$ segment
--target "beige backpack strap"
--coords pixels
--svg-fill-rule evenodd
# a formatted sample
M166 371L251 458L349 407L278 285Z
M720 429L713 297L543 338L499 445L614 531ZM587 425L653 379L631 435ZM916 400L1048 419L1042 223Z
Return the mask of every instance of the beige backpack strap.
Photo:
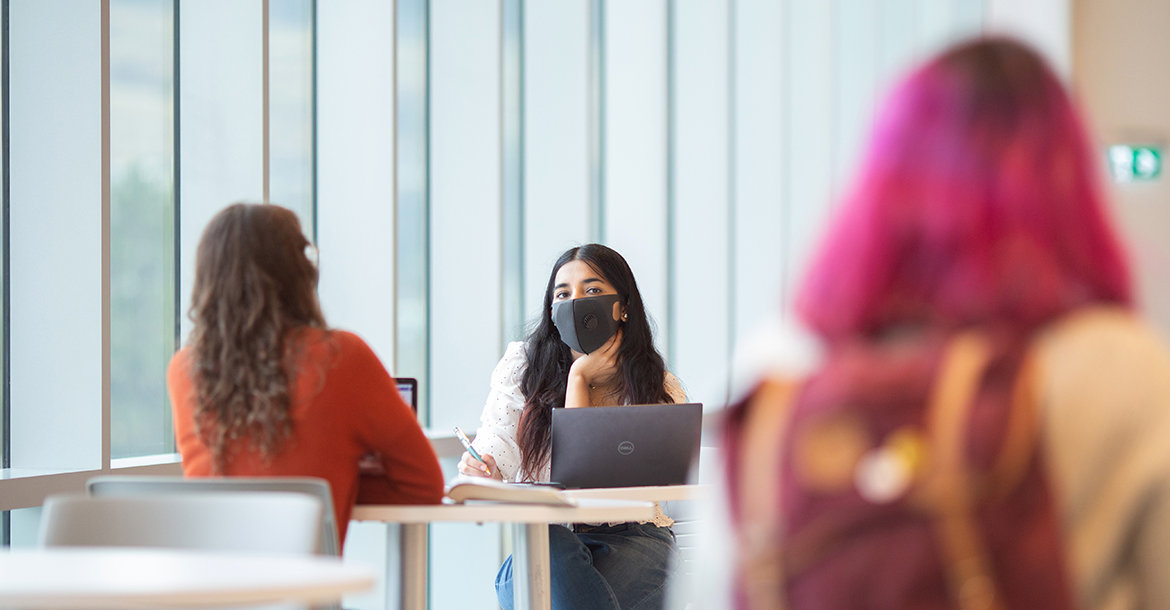
M1026 473L1039 444L1041 423L1040 368L1036 354L1030 351L1021 362L1013 389L1011 404L1002 447L983 490L987 501L994 502L1001 501L1018 488Z
M782 535L780 515L779 490L783 450L782 445L798 385L788 380L770 379L760 385L750 398L742 426L740 452L735 458L739 460L737 471L742 524L739 532L740 558L739 574L749 610L776 610L784 608L784 576L781 542Z
M1002 610L1002 600L994 574L989 552L975 519L976 492L966 456L969 415L991 355L990 347L984 338L974 333L956 335L949 343L928 405L927 420L933 457L933 469L922 490L925 495L920 500L926 510L934 516L934 528L939 542L951 592L961 610Z

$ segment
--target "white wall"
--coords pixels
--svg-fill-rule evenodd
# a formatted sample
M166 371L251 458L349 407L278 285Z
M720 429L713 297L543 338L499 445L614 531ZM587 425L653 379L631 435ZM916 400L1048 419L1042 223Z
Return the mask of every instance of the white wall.
M676 3L672 16L674 58L671 64L673 86L673 165L671 174L673 202L669 229L672 235L669 253L671 317L667 328L660 325L660 332L670 331L669 358L676 375L686 381L689 400L712 404L723 399L721 390L703 381L709 372L725 370L731 354L730 321L731 288L730 284L731 154L731 9L727 2L706 1Z
M67 1L17 0L9 4L10 34L10 202L9 214L12 467L20 469L78 469L102 467L103 357L103 173L101 12L98 2L79 6Z
M186 342L192 324L187 316L195 272L195 252L204 228L216 212L234 202L263 202L264 192L263 120L263 16L261 0L208 0L199 2L184 2L179 4L179 125L180 293L181 342Z
M989 32L1006 34L1018 37L1031 44L1049 60L1058 73L1068 80L1072 73L1072 22L1073 0L987 0L987 28ZM1108 5L1111 11L1119 10L1118 4L1111 1Z
M553 263L562 251L589 241L591 170L589 154L590 131L593 127L589 113L589 81L590 21L588 0L565 0L556 2L529 2L525 4L523 29L524 47L524 281L523 307L526 319L531 320L538 315Z
M501 242L502 219L501 178L500 82L501 8L498 1L466 0L444 0L431 3L430 14L430 179L431 377L432 426L447 430L456 425L475 430L492 370L503 353Z
M1106 146L1116 144L1152 144L1166 148L1170 143L1170 79L1163 68L1170 60L1170 4L1157 0L1113 0L1107 3L1082 1L1075 4L1074 20L1073 78L1078 96L1086 111L1093 137L1104 168ZM1142 309L1166 337L1170 338L1170 188L1166 174L1151 182L1113 183L1103 173L1102 177L1127 244L1136 273L1138 299Z
M669 348L668 325L668 221L667 217L668 89L667 0L628 0L605 3L604 30L604 143L602 163L604 174L604 203L603 242L623 255L633 271L647 311L657 325L656 343L663 352Z
M763 326L786 316L805 268L838 201L847 190L860 162L875 111L890 86L913 66L946 45L978 33L983 26L983 0L943 0L923 3L912 0L837 0L830 2L742 0L735 2L731 21L730 102L731 114L729 291L732 298L726 318L708 316L708 322L728 329L733 346L743 344ZM692 388L709 388L703 396L718 396L727 366L707 365L688 373L684 380ZM678 85L686 84L687 71L704 69L701 63L682 61L677 63ZM708 236L701 252L690 256L719 256L719 239ZM676 341L685 342L694 325L676 325ZM685 138L678 133L675 154L684 155ZM683 205L690 192L676 192L676 205ZM679 99L675 101L682 113L690 102ZM718 210L719 200L707 200L705 205ZM677 286L673 292L681 298L686 287ZM687 357L675 352L683 368ZM676 95L696 95L677 88Z
M318 207L317 224L321 279L319 292L326 319L334 326L351 330L361 335L390 370L395 371L395 280L396 276L395 227L395 45L395 24L394 5L374 0L317 3L318 134ZM383 68L371 70L372 64Z

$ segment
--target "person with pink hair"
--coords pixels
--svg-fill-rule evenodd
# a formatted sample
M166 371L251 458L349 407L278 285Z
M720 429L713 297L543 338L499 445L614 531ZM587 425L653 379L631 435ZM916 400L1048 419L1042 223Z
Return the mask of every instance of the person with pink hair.
M1134 309L1131 275L1098 183L1100 154L1089 145L1077 111L1060 81L1033 50L1008 39L981 39L949 49L915 71L896 88L879 114L861 172L827 233L797 295L795 313L821 341L825 358L807 378L764 377L728 414L726 430L729 510L737 534L735 603L738 608L1040 608L1129 609L1170 607L1170 388L1170 353Z

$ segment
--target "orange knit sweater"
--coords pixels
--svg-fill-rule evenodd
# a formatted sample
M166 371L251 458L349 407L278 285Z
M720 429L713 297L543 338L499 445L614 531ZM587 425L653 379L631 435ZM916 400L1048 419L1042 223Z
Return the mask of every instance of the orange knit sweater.
M229 449L224 476L314 476L329 480L341 540L343 544L354 503L401 504L439 503L443 494L443 477L433 449L417 423L414 414L399 396L395 383L371 349L356 334L335 330L305 329L296 340L297 363L290 377L292 432L279 453L270 460L264 460L250 442L240 442ZM173 409L177 443L185 476L209 476L213 474L211 450L199 439L194 420L195 390L190 373L190 348L185 348L175 355L168 370L168 385ZM369 452L379 453L386 475L359 475L358 463Z

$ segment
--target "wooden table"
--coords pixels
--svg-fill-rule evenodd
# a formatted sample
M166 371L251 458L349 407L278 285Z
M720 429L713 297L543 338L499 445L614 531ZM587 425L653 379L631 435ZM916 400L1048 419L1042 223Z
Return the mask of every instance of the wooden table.
M167 549L76 547L56 547L43 549L17 549L0 553L0 608L25 609L57 608L94 610L161 607L206 607L265 604L291 601L315 604L337 603L343 594L368 589L376 582L373 570L363 566L345 565L336 557L215 552Z
M425 610L427 606L427 576L428 554L426 528L431 522L486 522L513 524L513 587L515 598L515 610L551 610L551 600L548 525L558 523L615 522L650 520L655 515L652 502L623 499L580 498L576 507L559 507L525 504L479 503L433 506L363 505L356 506L350 519L361 521L378 521L401 524L401 587L399 599L387 599L387 609L397 602L403 610Z

